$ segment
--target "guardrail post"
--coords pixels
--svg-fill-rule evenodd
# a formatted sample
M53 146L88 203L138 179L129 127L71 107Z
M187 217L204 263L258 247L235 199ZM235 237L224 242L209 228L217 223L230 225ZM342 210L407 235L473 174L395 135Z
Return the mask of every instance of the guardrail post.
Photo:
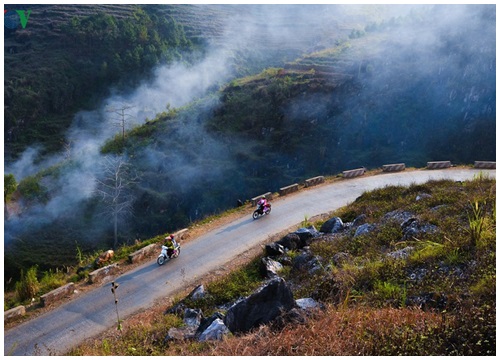
M299 190L299 185L297 183L284 187L280 188L279 193L280 196L283 196Z
M496 162L488 161L475 161L474 166L474 168L485 169L496 169Z
M308 187L316 185L322 183L324 183L325 179L324 176L319 176L305 180L305 187Z
M382 168L384 172L394 172L401 171L405 170L405 164L403 163L399 163L397 164L393 164L383 165L383 167Z
M449 161L436 161L432 162L427 162L427 169L440 169L447 168L451 167L451 162Z
M350 178L360 176L364 174L366 170L364 167L362 168L361 168L350 170L343 171L343 177L346 178Z

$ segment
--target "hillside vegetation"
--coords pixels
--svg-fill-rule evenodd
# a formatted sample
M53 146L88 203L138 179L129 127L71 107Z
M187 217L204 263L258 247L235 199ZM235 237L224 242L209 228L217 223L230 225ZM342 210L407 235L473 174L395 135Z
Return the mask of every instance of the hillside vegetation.
M291 288L295 299L311 297L324 307L311 312L303 322L276 321L239 335L229 335L221 341L198 342L194 340L165 340L169 328L183 326L182 315L160 309L133 317L123 323L123 332L113 330L72 350L69 355L173 355L218 356L321 355L325 356L380 355L428 356L433 355L496 355L496 181L480 175L472 181L456 182L445 180L407 187L391 186L363 194L354 202L329 215L343 220L347 230L316 235L308 247L288 251L275 259L285 265L279 274ZM266 281L260 272L260 256L244 267L214 282L205 284L206 296L197 300L187 298L180 301L189 308L201 310L206 319L216 312L225 312L232 303L249 294ZM320 228L325 222L310 224L305 219L303 226ZM407 224L411 218L411 232Z
M182 60L196 46L186 36L182 27L171 17L159 17L136 5L36 5L27 7L31 12L26 29L6 30L5 45L5 62L6 72L4 82L6 111L5 116L5 128L6 160L16 159L27 146L42 145L45 154L62 149L65 141L65 132L71 124L75 113L83 108L95 108L112 86L121 90L135 85L146 77L154 66Z

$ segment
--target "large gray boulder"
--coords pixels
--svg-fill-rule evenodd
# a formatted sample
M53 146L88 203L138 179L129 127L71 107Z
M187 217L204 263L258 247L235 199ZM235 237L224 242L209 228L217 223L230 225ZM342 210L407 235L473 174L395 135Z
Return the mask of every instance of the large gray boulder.
M279 316L283 312L291 310L295 304L292 293L290 289L282 278L275 278L266 285L253 294L232 306L227 312L223 322L232 333L240 333L248 331L263 324L267 324Z

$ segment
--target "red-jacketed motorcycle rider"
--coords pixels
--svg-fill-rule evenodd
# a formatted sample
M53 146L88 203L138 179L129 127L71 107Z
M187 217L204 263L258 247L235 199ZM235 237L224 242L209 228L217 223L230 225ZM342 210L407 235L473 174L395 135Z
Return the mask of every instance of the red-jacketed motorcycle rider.
M267 200L265 196L262 196L258 203L260 213L264 213L266 209L267 208L269 207L269 202L268 204Z

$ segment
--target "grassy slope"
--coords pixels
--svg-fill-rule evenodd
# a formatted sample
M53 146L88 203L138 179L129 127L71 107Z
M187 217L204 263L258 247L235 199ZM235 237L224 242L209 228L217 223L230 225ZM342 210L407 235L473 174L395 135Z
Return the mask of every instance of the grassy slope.
M495 219L495 181L479 177L469 182L436 181L407 188L393 186L367 193L351 204L331 214L347 221L365 213L368 223L379 224L373 233L355 238L350 234L320 237L311 244L311 253L321 259L322 267L312 275L296 272L287 264L282 274L293 290L295 298L312 297L326 304L325 310L315 313L305 324L268 325L242 336L231 336L221 342L200 343L188 341L163 343L169 327L182 326L182 319L172 315L165 315L162 308L124 322L124 332L111 331L99 338L88 342L71 351L71 355L230 355L234 356L297 355L495 355L495 292L495 252L496 248ZM245 295L259 284L258 258L248 265L226 277L205 285L210 296L206 299L188 303L192 308L201 308L207 318L213 311L220 311L217 306ZM403 241L398 224L382 221L383 215L391 211L410 211L421 220L437 226L438 232ZM383 255L410 245L416 249L407 259L389 260ZM431 300L422 308L412 305L412 299L430 296ZM347 261L337 264L332 260L334 254L349 253ZM473 230L478 219L484 223L479 233ZM474 219L473 212L476 202L482 212ZM414 200L421 194L431 194L419 201ZM289 257L297 256L299 252L290 252ZM425 274L415 279L414 274Z

